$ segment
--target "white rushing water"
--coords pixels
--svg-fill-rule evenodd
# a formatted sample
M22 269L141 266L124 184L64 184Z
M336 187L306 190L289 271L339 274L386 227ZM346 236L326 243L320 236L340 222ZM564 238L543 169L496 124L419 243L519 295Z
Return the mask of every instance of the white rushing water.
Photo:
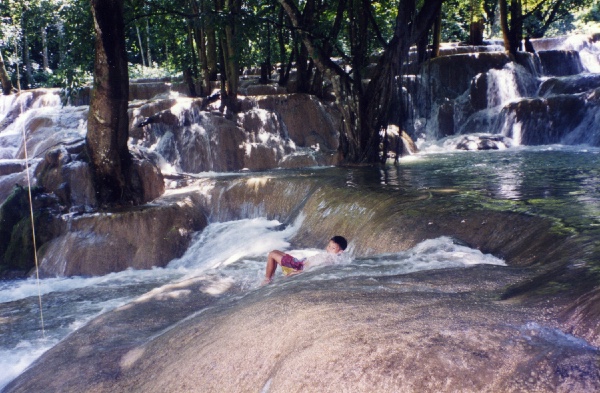
M219 284L223 282L234 283L245 290L258 288L264 275L266 253L273 249L285 250L299 257L307 257L322 252L316 249L290 250L289 239L294 235L301 220L297 220L297 224L285 227L277 221L258 218L212 224L198 234L184 256L171 262L167 267L141 271L130 270L99 277L48 278L40 281L39 285L32 279L0 282L0 328L2 332L0 343L0 389L8 383L44 352L95 317L129 302L154 288L176 281L193 277L200 277L214 283L214 295L222 295ZM456 244L448 237L424 241L412 249L401 253L356 259L343 267L323 269L322 274L311 275L311 280L361 275L376 276L407 273L422 270L467 266L474 264L489 263L502 265L503 261L475 250ZM42 337L38 300L38 289L42 296L46 336ZM285 283L279 270L272 286ZM352 256L352 244L347 253Z

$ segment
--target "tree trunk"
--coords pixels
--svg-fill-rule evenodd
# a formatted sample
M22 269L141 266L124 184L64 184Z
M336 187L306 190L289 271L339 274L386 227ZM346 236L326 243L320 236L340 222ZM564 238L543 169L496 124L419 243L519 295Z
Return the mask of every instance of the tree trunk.
M207 23L205 23L204 30L206 41L206 48L207 62L209 73L208 77L210 81L216 81L218 73L218 61L217 38L213 20L211 20ZM203 7L202 10L204 14L209 14L212 12L212 8L209 10L207 5L204 3L208 0L202 0Z
M147 17L146 20L146 30L147 36L146 34L147 54L147 62L149 67L152 67L151 45L150 34L150 32L149 21Z
M511 3L510 39L511 47L511 53L515 54L519 51L522 51L522 40L523 36L522 31L522 7L521 0L512 0Z
M199 49L198 47L200 61L201 73L202 84L202 88L201 95L205 96L209 95L211 91L211 72L209 68L209 63L207 53L206 41L205 38L204 29L198 29L198 35L197 39L199 44Z
M146 67L146 63L145 59L143 46L142 44L142 40L138 24L136 23L135 22L135 26L139 44L140 46L139 51L140 49L140 54L142 61L142 66L145 67Z
M64 24L62 21L58 21L56 25L58 31L59 39L59 67L64 64L66 56L66 41L64 31Z
M309 54L307 49L303 44L300 38L298 44L299 46L296 64L297 70L297 88L299 93L309 93L311 86L311 65L309 61ZM315 0L307 0L302 15L302 20L305 26L312 26L315 20Z
M25 89L31 88L33 85L34 79L33 81L32 67L29 50L29 43L27 35L23 31L23 58L25 69L25 73L26 79L25 84Z
M17 59L15 63L15 67L17 90L20 94L21 90L21 82L20 67L18 59L18 56L16 56ZM14 53L18 53L19 51L18 44L18 40L14 40L14 45L15 49Z
M469 45L483 45L484 28L485 28L482 5L482 0L471 0L470 27Z
M499 0L500 17L500 21L503 38L504 46L506 52L514 54L512 50L510 35L510 31L508 21L508 9L507 0Z
M441 35L442 19L441 4L436 14L434 25L433 35L432 52L432 58L439 57L440 53Z
M195 32L194 36L196 44L200 66L200 76L202 83L200 95L205 96L210 94L210 74L207 55L207 49L205 35L205 28L204 24L194 23L194 28ZM199 6L197 0L189 0L194 14L199 19L202 14Z
M0 49L0 80L2 89L2 93L5 95L10 95L12 91L12 84L9 76L6 70L2 54L2 52Z
M198 73L198 65L197 50L195 46L194 47L195 41L195 31L193 27L193 23L190 21L188 21L188 37L187 42L189 46L189 53L191 53L191 65L187 63L186 68L190 68L190 77L195 77Z
M89 110L86 148L94 176L97 197L101 205L112 205L134 200L135 194L130 185L131 158L128 151L128 117L127 112L128 104L129 84L123 15L123 0L91 0L96 35L95 46L94 83Z
M297 47L296 51L297 55L296 60L297 82L297 92L302 93L308 93L310 88L309 62L308 59L309 58L308 51L299 38L295 44Z
M285 46L287 42L286 35L285 37L283 24L284 22L284 9L280 6L278 14L278 23L277 32L279 51L279 61L280 63L278 84L282 86L286 85L289 78L289 68L291 67L286 67L287 59ZM293 53L290 57L290 64L293 57ZM285 72L287 68L288 72Z
M42 41L42 48L43 66L43 70L45 71L49 70L48 49L47 34L46 29L47 28L43 27L40 29Z
M224 8L224 12L229 15L229 19L224 28L224 34L221 38L221 45L225 64L224 68L226 75L226 86L225 88L226 96L222 97L222 101L232 112L237 112L238 107L237 98L237 94L239 78L239 61L237 51L237 42L236 31L237 17L241 7L241 0L225 0Z

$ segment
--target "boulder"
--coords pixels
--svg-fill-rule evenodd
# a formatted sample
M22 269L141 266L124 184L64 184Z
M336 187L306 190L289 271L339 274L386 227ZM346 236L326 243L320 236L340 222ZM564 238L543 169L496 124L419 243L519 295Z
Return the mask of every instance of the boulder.
M240 94L247 96L258 96L271 95L286 94L288 90L284 87L280 86L276 84L250 84L245 87L240 89Z
M31 207L28 189L15 185L10 196L0 206L0 274L16 270L25 273L35 266L32 223L31 222L31 209L33 210L34 222L36 227L35 236L38 247L56 236L58 222L54 217L57 201L51 196L43 193L41 188L37 187L31 190L32 202Z
M24 171L26 169L26 165L25 160L2 160L0 163L0 177Z
M132 176L131 176L135 189L140 190L139 203L144 203L149 202L161 196L165 190L165 184L164 179L160 170L148 157L138 150L139 151L132 151Z
M86 162L72 159L71 154L63 147L52 150L46 154L44 159L37 167L35 173L38 183L46 192L53 193L58 196L60 204L66 207L67 209L72 207L81 211L86 210L90 211L97 206L97 203L91 170L89 166Z
M479 73L471 80L469 98L470 96L471 105L473 109L477 110L481 110L487 108L488 101L487 96L488 90L488 86L487 73Z
M454 120L454 106L453 102L445 102L439 106L438 113L438 137L444 137L454 135L455 131Z
M387 151L388 155L387 159L392 159L396 160L401 157L418 153L418 148L406 131L402 130L396 125L389 125L386 130L387 142Z
M467 135L458 141L456 148L460 150L496 150L505 149L512 146L512 141L511 139L501 135Z

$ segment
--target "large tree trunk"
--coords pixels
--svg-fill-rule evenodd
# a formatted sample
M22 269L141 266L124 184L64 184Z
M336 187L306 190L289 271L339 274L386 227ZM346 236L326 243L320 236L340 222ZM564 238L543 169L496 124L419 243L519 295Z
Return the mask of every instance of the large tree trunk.
M482 0L471 0L470 24L470 28L469 45L483 45L483 41L484 31L485 26L483 13L484 13L482 6Z
M13 87L9 76L6 70L1 50L0 53L0 79L2 90L3 95L7 95L11 94L12 90Z
M442 24L442 20L441 5L436 13L434 25L433 35L432 52L432 58L439 57L440 53L441 37Z
M522 5L521 0L512 0L511 3L510 44L511 42L511 53L515 54L519 51L522 51L522 40L523 36L522 29L523 31L522 24Z
M286 85L289 78L293 57L294 50L287 61L286 49L287 37L284 33L284 11L282 7L279 8L278 17L277 32L279 51L279 61L280 63L278 84L282 86Z
M210 94L210 74L207 55L207 50L205 32L205 28L202 23L194 23L194 36L196 43L196 48L200 65L200 70L202 85L200 95L205 96ZM197 0L190 0L193 13L200 19L202 14Z
M127 146L128 136L128 117L127 113L128 103L129 85L123 16L123 0L91 0L96 36L95 46L94 83L89 110L86 146L93 172L98 200L103 205L112 205L134 200L134 195L129 182L131 159Z

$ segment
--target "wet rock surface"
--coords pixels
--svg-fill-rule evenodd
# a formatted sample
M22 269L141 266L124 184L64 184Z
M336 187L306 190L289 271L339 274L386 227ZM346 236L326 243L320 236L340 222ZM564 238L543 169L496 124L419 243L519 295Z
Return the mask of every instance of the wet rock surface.
M596 146L600 143L592 125L598 118L600 111L597 101L589 97L593 90L598 88L597 75L600 70L598 36L577 36L532 40L536 53L519 52L514 58L510 58L493 45L487 45L488 50L499 50L485 52L478 47L479 53L464 53L438 57L424 64L416 78L417 84L407 86L411 96L416 104L413 109L415 134L437 139L456 134L477 133L501 134L512 138L516 145L533 145L559 143L568 144L584 143Z
M477 136L469 135L464 137L457 143L456 148L462 150L496 150L505 149L511 147L513 143L511 139L503 136L495 135L483 135Z
M584 71L583 66L579 57L579 53L575 51L551 50L546 51L539 51L538 55L540 58L545 75L552 76L560 76L575 75Z
M487 392L554 391L589 392L600 388L599 350L561 332L552 322L553 308L531 308L518 302L499 301L498 296L503 287L517 280L525 272L503 267L475 267L470 269L448 270L431 275L414 274L376 279L365 278L310 280L310 273L255 290L234 304L204 295L201 282L185 282L155 291L122 308L98 318L50 350L27 371L6 387L5 392L58 391L84 392L168 392L324 391L386 392L391 391Z
M169 261L182 255L186 249L193 233L202 230L207 223L204 213L191 196L183 196L175 201L171 200L161 205L152 205L117 211L70 217L66 216L62 218L62 231L40 249L40 275L47 276L102 275L131 268L142 269L165 266Z

